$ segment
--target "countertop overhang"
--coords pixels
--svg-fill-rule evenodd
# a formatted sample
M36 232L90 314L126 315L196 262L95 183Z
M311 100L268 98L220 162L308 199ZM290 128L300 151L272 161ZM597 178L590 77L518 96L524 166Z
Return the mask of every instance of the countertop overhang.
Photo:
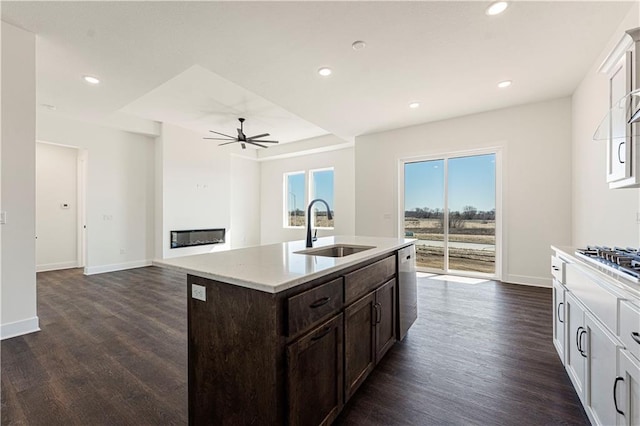
M187 256L153 261L153 265L168 268L193 275L270 293L277 293L309 281L354 265L375 257L389 253L413 244L416 239L355 236L334 236L319 238L314 244L314 248L340 244L374 246L374 248L340 258L326 257L295 253L306 249L304 240L295 241Z
M575 254L577 247L563 246L553 246L552 244L551 248L567 261L570 263L577 263L586 266L597 277L625 291L629 292L640 299L640 285L629 280L620 275L616 274L594 262L589 262Z

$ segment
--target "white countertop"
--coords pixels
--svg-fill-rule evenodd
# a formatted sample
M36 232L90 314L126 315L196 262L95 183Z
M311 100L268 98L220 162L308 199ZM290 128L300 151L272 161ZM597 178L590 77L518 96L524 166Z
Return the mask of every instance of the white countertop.
M558 246L552 246L550 247L559 254L564 256L568 260L579 263L588 267L593 271L595 271L601 278L605 279L608 283L628 292L639 298L640 298L640 285L624 277L609 270L608 269L593 262L589 262L575 254L576 247Z
M414 243L415 239L367 237L363 236L335 236L320 238L313 244L314 248L339 244L374 246L374 248L340 258L326 257L294 253L306 249L304 240L260 246L159 260L152 262L157 266L169 268L197 276L271 293L277 293L314 279L359 263L382 254L389 253Z

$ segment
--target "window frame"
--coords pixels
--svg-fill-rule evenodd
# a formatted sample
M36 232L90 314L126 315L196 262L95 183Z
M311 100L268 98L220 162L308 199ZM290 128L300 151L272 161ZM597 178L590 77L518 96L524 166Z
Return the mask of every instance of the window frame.
M335 166L324 167L304 170L290 171L283 173L283 190L282 217L284 229L305 229L307 225L306 210L310 201L316 198L313 189L314 180L313 179L314 173L328 171L332 171L334 180L333 191L333 203L335 204ZM304 187L303 213L305 218L304 225L298 226L293 226L289 224L289 195L292 191L289 191L289 177L294 175L304 175L305 182ZM314 229L331 230L335 229L335 218L334 220L334 226L330 227L313 226ZM312 224L315 224L315 205L311 215ZM330 205L333 214L335 211L335 206Z
M303 218L305 215L305 207L307 204L307 180L308 180L306 171L304 170L288 172L283 173L283 228L290 229L304 229L306 226L306 217L304 221L304 225L297 226L289 224L289 195L292 191L289 191L289 177L295 175L303 175L305 181L304 185L303 208Z
M312 169L308 169L308 183L307 206L313 199L317 198L313 190L313 174L318 172L331 171L333 174L333 181L334 185L333 192L333 202L334 206L329 207L333 209L332 212L335 212L335 168L332 166L327 167ZM311 223L314 224L314 229L331 230L335 229L335 218L334 221L334 226L328 227L315 226L316 220L315 209L315 205L311 213Z

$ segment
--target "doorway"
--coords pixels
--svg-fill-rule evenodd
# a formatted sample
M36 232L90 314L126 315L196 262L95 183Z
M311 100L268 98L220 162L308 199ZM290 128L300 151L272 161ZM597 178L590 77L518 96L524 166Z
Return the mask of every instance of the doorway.
M402 233L405 237L416 238L416 254L418 270L426 272L483 277L500 279L500 207L500 151L494 150L485 152L459 153L434 157L402 160L400 165L403 185L401 205L403 210Z
M36 145L36 272L83 267L85 262L84 247L85 236L84 227L84 197L85 153L77 148L38 141Z

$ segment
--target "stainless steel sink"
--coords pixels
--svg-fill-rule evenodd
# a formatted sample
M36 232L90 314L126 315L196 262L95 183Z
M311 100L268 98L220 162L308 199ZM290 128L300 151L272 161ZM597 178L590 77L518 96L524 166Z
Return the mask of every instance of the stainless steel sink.
M299 251L294 253L308 255L330 257L344 257L367 250L375 248L374 246L344 245L346 244L336 244L336 245L320 247L318 248L311 248L304 250Z

